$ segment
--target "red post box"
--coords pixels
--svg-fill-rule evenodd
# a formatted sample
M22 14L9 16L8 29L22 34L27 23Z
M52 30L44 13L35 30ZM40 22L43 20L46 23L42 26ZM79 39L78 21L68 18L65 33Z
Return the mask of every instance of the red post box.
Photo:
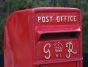
M19 11L17 11L11 14L8 19L5 27L4 42L4 67L82 67L83 58L82 53L82 22L81 13L79 9L75 8L53 8L48 7L44 8L39 8L27 9Z

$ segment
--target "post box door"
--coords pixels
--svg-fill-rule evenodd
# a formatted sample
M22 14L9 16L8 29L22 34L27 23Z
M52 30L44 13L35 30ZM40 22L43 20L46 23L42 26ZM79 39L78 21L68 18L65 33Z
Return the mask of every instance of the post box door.
M50 34L46 34L42 37L44 38L40 37L42 39L39 39L39 41L36 46L36 64L40 65L40 67L59 67L57 66L62 67L66 66L69 67L77 67L77 63L78 65L77 61L80 59L76 59L80 57L80 51L79 47L81 46L79 46L78 35L80 33L74 32L72 33L61 33L57 34L59 33L55 34L55 33L52 34L48 33ZM72 35L74 36L71 36Z
M78 50L79 45L78 44L78 40L76 39L69 39L71 40L67 39L66 40L64 39L60 40L52 40L46 41L42 41L37 44L37 59L40 60L48 60L61 59L65 59L74 58L78 58L79 52L79 48Z
M70 10L65 11L64 9L63 12L61 8L61 10L55 10L55 12L52 8L51 10L46 9L45 12L42 8L40 12L36 11L35 17L35 21L34 21L36 26L35 29L36 33L35 31L36 36L35 41L36 39L35 47L36 45L35 54L36 59L35 64L39 65L37 66L40 67L66 67L64 66L69 67L82 67L82 64L80 64L82 60L82 55L81 44L80 40L81 42L81 22L80 18L81 20L80 12L79 10L73 11L72 9Z

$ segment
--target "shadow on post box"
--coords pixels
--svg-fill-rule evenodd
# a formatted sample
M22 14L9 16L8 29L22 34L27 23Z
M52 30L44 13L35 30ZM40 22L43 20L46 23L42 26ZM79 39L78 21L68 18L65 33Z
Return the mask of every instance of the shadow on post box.
M5 29L4 44L4 66L7 67L43 67L78 67L82 67L83 58L82 53L82 22L81 13L79 9L75 8L61 8L55 7L57 8L49 7L45 7L43 8L35 8L18 11L14 12L9 18L7 21Z

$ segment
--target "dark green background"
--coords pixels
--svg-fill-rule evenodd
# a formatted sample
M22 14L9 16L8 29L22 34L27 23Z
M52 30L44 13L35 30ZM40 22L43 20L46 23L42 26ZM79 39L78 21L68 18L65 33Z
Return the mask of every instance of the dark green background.
M3 54L3 38L4 28L6 20L10 13L14 12L12 11L20 10L28 8L37 7L73 7L81 9L82 13L83 21L83 48L85 53L88 53L88 0L0 0L0 54Z

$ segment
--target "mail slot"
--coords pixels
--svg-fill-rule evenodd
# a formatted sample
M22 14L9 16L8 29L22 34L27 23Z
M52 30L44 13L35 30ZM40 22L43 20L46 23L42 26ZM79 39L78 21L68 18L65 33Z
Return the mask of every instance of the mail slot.
M83 58L82 53L82 19L80 9L74 8L68 8L50 7L43 7L39 8L36 8L28 9L17 11L11 14L7 20L6 27L5 25L4 40L4 67L82 67Z

